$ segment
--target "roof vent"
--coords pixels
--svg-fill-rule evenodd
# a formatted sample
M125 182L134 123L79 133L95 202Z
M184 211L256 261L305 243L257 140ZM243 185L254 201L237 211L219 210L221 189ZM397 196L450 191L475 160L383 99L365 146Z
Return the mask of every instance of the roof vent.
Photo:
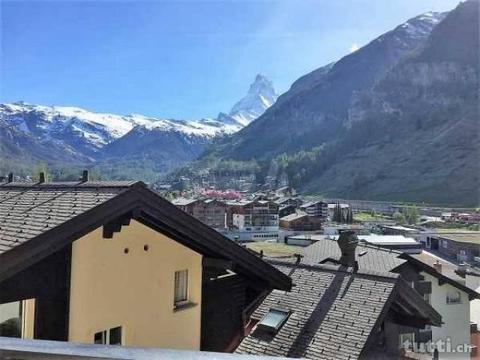
M463 277L465 277L467 273L467 267L468 267L467 263L463 262L459 264L457 268L456 273Z
M83 182L88 182L89 180L89 174L88 170L83 170L81 180Z
M275 309L270 309L268 312L257 325L257 329L266 331L272 334L276 334L289 317L290 311L281 310Z
M434 269L439 273L442 273L442 264L439 260L435 260L437 261L433 264Z
M358 238L353 230L340 230L340 234L339 238L337 242L340 248L341 252L341 257L339 261L341 265L358 269L358 264L355 258L355 254L356 248L358 244Z

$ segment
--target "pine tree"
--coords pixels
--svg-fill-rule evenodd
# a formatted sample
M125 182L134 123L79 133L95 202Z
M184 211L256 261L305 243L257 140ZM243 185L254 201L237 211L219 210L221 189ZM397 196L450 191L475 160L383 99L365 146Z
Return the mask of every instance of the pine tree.
M349 208L347 209L346 222L348 224L352 224L353 222L353 213L351 208Z
M331 219L335 222L341 223L342 221L342 216L340 206L338 203L335 205L333 219Z

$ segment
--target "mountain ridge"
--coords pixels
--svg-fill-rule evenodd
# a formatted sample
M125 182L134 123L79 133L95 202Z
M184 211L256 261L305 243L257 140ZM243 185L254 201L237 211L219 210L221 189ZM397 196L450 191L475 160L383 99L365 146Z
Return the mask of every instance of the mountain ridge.
M22 102L0 104L0 128L2 136L0 138L0 171L6 172L16 170L22 173L30 172L34 164L43 163L52 168L68 166L96 167L100 173L104 166L111 168L108 163L114 163L121 167L125 165L137 168L137 162L145 160L153 170L145 168L145 164L140 164L143 169L151 174L149 180L160 174L199 156L205 147L217 138L239 131L244 125L233 117L212 119L206 118L194 121L190 121L149 117L137 114L123 115L92 112L78 107L33 105ZM250 117L244 121L253 121L256 115L261 115L269 104L256 104L253 98L242 107L237 105L236 113L247 111ZM267 82L272 89L267 89L267 96L274 91L271 82L263 76L257 75L246 96L241 101L247 99L259 82ZM120 169L110 169L115 172L107 175L124 177L136 173L131 170L122 175ZM262 96L262 88L255 90L255 96ZM48 148L58 149L58 153L51 153ZM142 141L152 146L138 146ZM18 163L22 162L29 165L19 167ZM15 161L15 156L24 160L19 162Z
M290 185L308 193L322 194L328 197L455 204L479 206L479 169L478 96L478 0L467 0L448 13L426 13L413 18L373 40L369 44L333 63L312 72L297 80L287 92L280 96L276 103L253 123L210 148L199 161L199 166L211 159L221 159L216 162L236 163L257 161L261 169L256 172L257 183L272 183L272 179L288 178Z

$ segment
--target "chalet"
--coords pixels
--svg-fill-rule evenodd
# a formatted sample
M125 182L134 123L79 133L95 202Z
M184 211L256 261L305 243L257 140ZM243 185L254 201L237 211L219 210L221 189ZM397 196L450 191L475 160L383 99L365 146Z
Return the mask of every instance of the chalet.
M227 206L224 202L214 199L191 199L179 198L172 201L173 204L202 222L215 229L222 229L226 227L226 222Z
M328 204L322 201L312 201L314 202L309 202L305 203L300 206L300 210L301 210L311 216L315 216L320 218L325 221L328 217Z
M278 238L279 224L279 220L278 216L279 206L273 202L268 200L243 200L227 202L228 207L227 222L229 228L236 229L240 240L248 240L246 241L257 240L274 239Z
M132 346L195 350L232 351L244 335L246 321L258 303L273 289L288 291L291 287L291 278L149 190L142 182L91 182L85 174L82 181L72 182L27 184L10 182L0 184L0 336L15 336L30 339L56 340L95 344L116 344Z
M279 213L278 211L279 218L285 217L285 216L296 213L296 206L292 205L280 205L279 208Z
M435 344L448 338L454 352L456 347L470 344L470 302L476 299L480 299L480 294L465 285L465 280L461 279L451 267L444 267L436 265L439 258L425 251L420 254L408 254L393 250L364 244L359 244L355 252L359 271L363 269L377 272L392 273L398 274L414 288L418 294L424 298L442 317L442 325L429 326L423 329L405 326L400 327L402 342L406 339L418 344ZM305 249L303 263L310 264L337 264L341 258L341 252L335 240L324 240L316 242ZM468 359L470 356L467 349L462 353L445 353L440 355L440 359L452 356L458 359Z
M318 217L310 216L305 213L298 212L298 213L291 214L284 217L280 218L280 227L284 229L296 231L311 231L320 230L322 227L322 220Z

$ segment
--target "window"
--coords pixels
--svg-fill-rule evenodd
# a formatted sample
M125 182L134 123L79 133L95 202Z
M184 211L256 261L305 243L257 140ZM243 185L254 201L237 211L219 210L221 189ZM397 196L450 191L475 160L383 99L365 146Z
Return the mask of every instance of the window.
M415 336L414 333L407 333L403 334L400 334L400 346L405 349L412 349L415 340Z
M94 344L107 344L107 331L103 331L95 333L94 338Z
M121 345L122 343L122 329L121 327L118 327L110 329L109 340L110 345Z
M427 293L423 294L423 297L425 301L429 304L431 303L431 295L430 293Z
M106 330L95 333L94 338L94 343L96 344L111 345L122 345L122 327L116 327L114 328L109 329L111 330Z
M5 337L9 337L22 338L22 306L21 302L11 302L13 303L0 304L0 336Z
M273 333L277 333L281 327L289 317L290 313L289 311L280 310L274 309L270 309L269 311L262 319L257 325L258 329L264 330Z
M18 338L33 339L34 331L35 305L35 299L29 299L8 303L0 304L0 337L13 337Z
M186 304L188 301L188 270L175 271L174 295L174 305L177 307Z
M443 248L447 248L448 246L448 241L446 240L442 240L442 244Z
M448 293L447 291L446 302L448 304L456 304L461 303L461 295L460 291L449 291Z

